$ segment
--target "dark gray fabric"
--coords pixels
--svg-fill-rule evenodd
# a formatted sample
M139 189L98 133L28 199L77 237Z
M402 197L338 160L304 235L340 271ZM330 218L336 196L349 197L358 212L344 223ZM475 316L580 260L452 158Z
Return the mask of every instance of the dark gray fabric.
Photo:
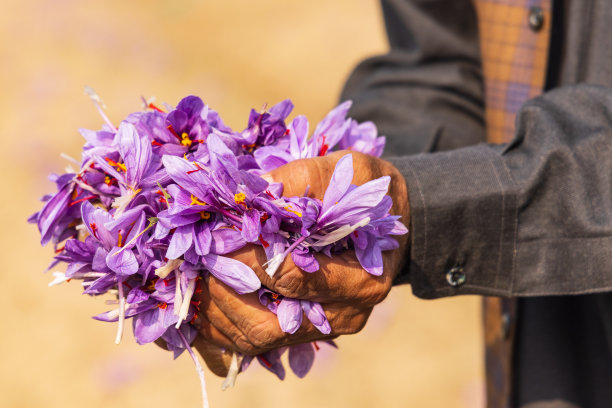
M555 400L568 402L577 407L608 408L612 405L612 358L606 338L606 325L612 323L600 311L600 300L609 301L607 294L574 296L528 298L528 308L522 303L518 314L520 324L516 339L515 366L516 377L514 381L519 392L517 396L517 406L527 407L536 402ZM565 324L554 324L561 321Z
M518 323L516 401L525 407L569 407L612 406L609 399L612 353L612 232L612 28L612 2L607 0L555 0L552 11L556 18L546 86L556 89L526 104L518 117L517 140L506 146L477 145L485 140L483 121L483 92L474 9L470 0L382 0L391 49L387 55L372 58L359 65L347 83L342 98L355 101L351 114L357 120L373 120L388 138L386 153L397 157L390 159L403 173L408 184L412 215L409 267L402 271L397 283L410 282L416 295L428 298L462 294L520 296L520 318ZM463 286L451 287L446 280L447 270L459 265L467 276ZM586 294L578 296L536 296ZM430 153L455 149L445 153Z
M612 89L580 85L560 88L527 103L517 117L517 139L510 145L481 145L448 152L425 154L391 160L405 176L408 184L412 218L412 252L410 268L410 281L416 296L429 298L458 294L476 294L512 296L591 293L611 290L612 280ZM445 278L447 270L454 265L463 266L467 279L462 287L450 287Z
M412 154L451 149L484 141L482 80L480 70L475 15L471 1L424 0L416 1L384 0L383 7L392 49L389 54L367 60L356 69L345 87L343 98L355 100L351 115L360 120L373 120L388 138L387 153L399 156L390 160L400 169L408 184L412 217L410 265L401 278L410 282L416 296L428 298L460 294L524 296L602 292L612 289L612 89L585 83L612 85L612 47L606 46L612 35L612 3L603 0L567 2L566 40L560 54L559 76L562 85L583 82L574 86L562 86L526 104L518 115L516 140L508 146L480 145L441 153L417 155ZM467 282L459 287L450 287L445 277L449 267L463 265Z

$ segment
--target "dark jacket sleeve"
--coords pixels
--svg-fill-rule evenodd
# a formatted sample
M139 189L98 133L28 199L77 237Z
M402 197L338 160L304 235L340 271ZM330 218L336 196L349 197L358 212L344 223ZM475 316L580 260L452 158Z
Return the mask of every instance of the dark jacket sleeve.
M514 296L554 295L604 292L612 290L612 88L579 85L559 88L526 103L517 116L516 139L509 145L480 145L447 152L414 155L390 159L407 179L412 219L409 277L415 295L428 298L462 294ZM448 273L453 268L465 276L465 281L455 287Z
M391 45L390 54L363 62L348 81L343 97L353 99L355 103L352 115L359 120L373 120L388 138L387 153L399 157L389 158L407 179L411 208L411 243L408 268L400 277L409 282L417 296L428 298L462 294L517 296L574 294L609 291L612 286L612 89L584 85L561 88L528 102L518 114L516 139L509 145L474 144L484 141L482 90L475 15L470 1L413 1L385 0L383 8Z

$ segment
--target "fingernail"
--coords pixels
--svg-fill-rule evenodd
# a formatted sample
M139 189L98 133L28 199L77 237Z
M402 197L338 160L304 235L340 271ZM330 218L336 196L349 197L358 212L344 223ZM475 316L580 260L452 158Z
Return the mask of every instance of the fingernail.
M267 181L270 184L275 183L275 181L269 173L266 173L260 176L260 177Z

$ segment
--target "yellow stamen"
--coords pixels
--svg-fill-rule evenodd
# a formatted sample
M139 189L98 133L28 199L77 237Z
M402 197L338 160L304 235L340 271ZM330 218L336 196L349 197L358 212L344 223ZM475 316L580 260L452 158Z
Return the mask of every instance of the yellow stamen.
M106 160L111 166L116 168L118 170L116 171L122 172L120 171L126 172L126 165L123 163L118 163L112 160L113 159L106 158Z
M111 183L111 179L108 175L106 176L105 177L104 183L108 185L112 184Z
M246 199L246 195L245 194L241 192L242 193L236 193L234 196L234 200L237 204L241 204L244 203L245 199Z
M192 143L191 139L189 137L188 133L184 132L181 135L181 143L183 146L190 147Z
M292 209L290 205L289 205L285 207L284 208L284 209L295 214L299 217L302 217L302 213Z
M118 247L122 247L122 235L120 231L118 234L118 241L117 245Z
M199 213L201 214L200 215L201 219L207 220L210 219L211 215L209 212L203 211Z
M206 205L208 204L200 200L192 194L191 195L191 201L190 205Z

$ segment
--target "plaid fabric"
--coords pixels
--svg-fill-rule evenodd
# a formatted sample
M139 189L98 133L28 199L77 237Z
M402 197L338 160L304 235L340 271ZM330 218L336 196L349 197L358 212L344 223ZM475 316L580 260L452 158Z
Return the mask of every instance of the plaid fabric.
M485 84L485 116L488 141L494 143L510 142L514 135L514 123L516 114L525 101L540 94L544 85L550 36L551 16L551 0L474 0L478 17L482 65ZM483 300L483 316L484 328L487 401L487 408L511 407L512 402L512 355L515 327L516 301L486 296ZM537 31L533 31L529 25L529 17L530 9L536 6L541 7L543 16L543 26Z
M551 11L551 0L474 0L478 17L482 63L485 82L487 139L492 143L501 143L510 141L514 134L514 121L516 113L525 101L540 94L544 85L550 35ZM535 33L528 24L530 8L539 6L543 12L543 27Z

